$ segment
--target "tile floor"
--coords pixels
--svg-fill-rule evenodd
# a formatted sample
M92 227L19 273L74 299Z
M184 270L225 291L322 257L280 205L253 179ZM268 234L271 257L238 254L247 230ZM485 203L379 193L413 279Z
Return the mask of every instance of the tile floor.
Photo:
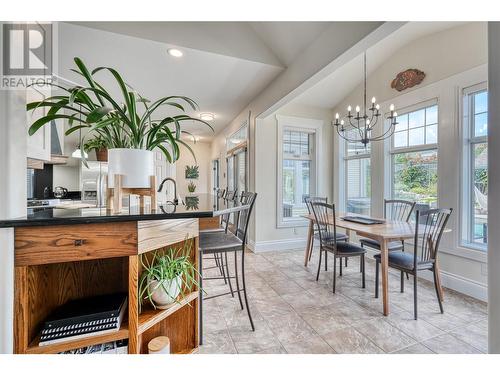
M226 296L204 301L204 344L200 348L200 353L295 353L485 353L487 349L487 309L486 304L445 288L444 314L440 314L433 286L429 281L419 281L419 320L413 320L413 280L406 281L405 294L399 291L399 274L391 270L389 284L391 313L389 317L383 317L381 299L374 299L374 261L367 259L366 289L361 289L361 276L357 259L351 259L342 277L337 277L337 293L332 293L332 261L327 272L322 270L319 282L315 281L318 250L314 250L313 259L308 267L303 267L303 250L271 252L256 254L250 252L246 254L246 272L250 306L256 330L251 331L246 311L240 309L237 297ZM221 280L205 281L204 287L209 295L228 291L228 287ZM212 276L217 270L205 270L205 276ZM213 264L207 259L205 266Z

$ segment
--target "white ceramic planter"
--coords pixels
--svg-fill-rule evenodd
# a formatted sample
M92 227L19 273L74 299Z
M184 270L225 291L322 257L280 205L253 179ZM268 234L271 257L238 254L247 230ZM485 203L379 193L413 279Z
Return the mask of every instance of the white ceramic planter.
M151 297L157 308L161 309L166 307L170 304L174 303L176 299L180 293L183 281L181 276L179 276L174 279L170 280L165 280L162 282L163 286L159 285L159 282L154 280L150 280L148 284L149 293L153 292Z
M150 176L154 175L154 154L152 151L139 149L133 149L115 148L108 150L108 184L112 189L114 186L114 175L123 174L123 187L128 188L150 188Z

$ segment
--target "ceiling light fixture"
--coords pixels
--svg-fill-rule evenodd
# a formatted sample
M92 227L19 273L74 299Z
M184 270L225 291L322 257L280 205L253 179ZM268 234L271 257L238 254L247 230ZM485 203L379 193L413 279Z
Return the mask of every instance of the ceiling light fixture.
M352 107L349 105L347 109L348 113L341 118L338 112L335 115L335 120L333 123L340 137L351 143L360 142L366 146L369 142L383 140L392 136L397 124L397 114L395 110L394 104L390 104L388 116L383 116L380 112L380 105L376 103L376 98L372 97L371 102L371 106L367 108L367 79L366 56L366 51L364 54L364 86L363 109L358 104L355 109L355 116L352 112ZM380 116L385 117L388 121L388 128L385 132L383 128L380 135L374 135L372 132ZM384 127L384 121L382 121L380 126Z
M168 54L174 57L181 57L183 56L183 52L180 50L175 48L171 48L167 50Z
M204 113L200 113L199 117L200 117L201 120L206 121L213 121L215 116L214 115L213 113L206 112Z

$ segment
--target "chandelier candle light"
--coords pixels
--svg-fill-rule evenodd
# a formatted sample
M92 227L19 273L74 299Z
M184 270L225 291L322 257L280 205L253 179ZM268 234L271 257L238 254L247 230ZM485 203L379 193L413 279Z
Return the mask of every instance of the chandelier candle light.
M380 135L376 136L372 136L372 132L378 120L381 115L380 110L380 105L376 103L376 98L372 96L371 103L371 107L367 108L367 80L366 57L366 52L364 52L364 105L362 113L359 104L355 109L355 116L352 112L352 107L349 105L347 109L348 113L341 118L338 112L335 115L335 120L333 124L335 127L339 136L349 142L360 142L366 146L369 142L374 141L383 140L391 136L394 132L395 127L397 123L397 114L393 103L389 106L390 114L386 117L389 122L389 126L387 130ZM352 136L347 134L346 130L356 130Z

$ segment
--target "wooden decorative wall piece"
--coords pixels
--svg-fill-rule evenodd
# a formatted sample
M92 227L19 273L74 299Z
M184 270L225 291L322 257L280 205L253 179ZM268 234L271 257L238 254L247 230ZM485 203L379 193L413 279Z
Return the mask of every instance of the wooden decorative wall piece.
M404 90L415 86L421 83L426 76L424 72L417 69L408 69L404 71L399 73L398 73L395 79L391 83L391 88L395 89L400 92Z

